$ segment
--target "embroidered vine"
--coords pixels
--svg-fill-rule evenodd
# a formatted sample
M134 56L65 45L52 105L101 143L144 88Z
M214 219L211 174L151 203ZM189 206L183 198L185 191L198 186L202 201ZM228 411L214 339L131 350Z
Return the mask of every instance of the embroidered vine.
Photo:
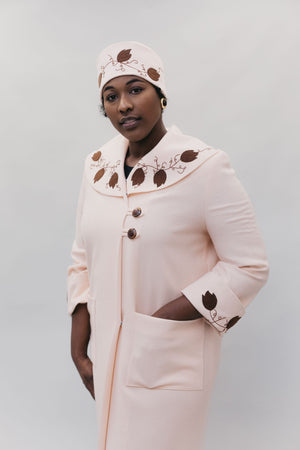
M120 191L121 189L118 183L119 175L117 171L119 166L121 162L120 160L116 161L114 165L106 161L101 155L101 150L92 155L91 159L96 162L90 163L90 170L98 169L95 174L93 179L94 183L98 182L103 177L106 172L110 171L110 176L109 180L105 185L106 188L115 188Z
M145 163L142 159L136 164L137 168L130 175L131 181L133 188L137 188L139 186L146 180L146 176L151 172L152 178L152 183L158 188L166 183L168 176L168 171L175 171L180 175L184 173L190 162L195 161L200 153L212 148L207 146L206 148L199 150L186 150L170 158L169 161L163 161L159 164L159 159L157 155L154 156L152 164ZM92 161L89 167L93 170L97 169L94 175L93 181L97 184L109 170L110 176L109 180L106 184L106 188L109 188L121 190L121 189L118 183L119 177L118 171L120 168L121 161L119 160L112 164L104 159L100 151L93 153L92 158L91 156Z
M133 59L131 53L133 49L123 49L117 55L116 59L112 56L108 54L109 60L105 65L100 67L101 71L98 78L98 84L100 88L100 86L102 77L105 75L105 69L110 65L114 66L114 70L124 72L128 68L133 69L140 75L144 77L148 75L148 77L154 81L158 81L160 77L161 68L156 69L152 67L146 69L144 64L139 62L137 59Z
M150 168L154 169L153 170L153 183L158 187L166 183L168 170L176 170L178 174L183 174L187 166L187 165L181 163L188 163L193 161L197 158L199 153L209 149L210 147L200 150L186 150L182 153L170 158L169 162L165 161L159 164L158 160L158 156L154 156L154 161L155 165L143 163L142 161L137 163L138 169L135 170L132 175L131 180L133 187L139 186L145 181L145 176Z

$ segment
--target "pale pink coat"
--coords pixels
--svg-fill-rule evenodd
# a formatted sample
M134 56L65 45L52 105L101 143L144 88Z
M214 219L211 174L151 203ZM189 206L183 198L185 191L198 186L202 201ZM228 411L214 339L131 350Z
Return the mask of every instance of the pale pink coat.
M137 163L126 180L123 167L128 141L120 134L86 158L77 211L76 234L72 249L72 264L68 269L68 313L72 313L77 303L87 303L91 322L90 354L93 364L99 435L98 450L201 450L210 396L219 362L221 342L225 333L244 313L247 306L266 282L268 275L268 265L264 246L250 199L236 176L225 151L213 148L196 138L182 134L177 127L172 126L158 144ZM188 321L167 320L150 316L159 308L183 293L204 317Z

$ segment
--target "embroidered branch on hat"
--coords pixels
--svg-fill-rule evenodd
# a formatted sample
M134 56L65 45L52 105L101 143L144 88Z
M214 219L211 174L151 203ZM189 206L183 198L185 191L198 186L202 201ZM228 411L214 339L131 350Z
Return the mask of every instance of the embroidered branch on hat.
M100 68L101 71L98 78L98 84L100 88L102 78L105 74L105 69L110 65L114 66L115 71L125 72L125 67L136 70L137 74L143 77L148 77L154 81L159 81L160 75L162 69L159 67L156 69L152 67L146 69L145 65L136 59L132 58L132 49L122 49L117 55L115 59L113 56L109 55L109 60L103 67L103 64Z

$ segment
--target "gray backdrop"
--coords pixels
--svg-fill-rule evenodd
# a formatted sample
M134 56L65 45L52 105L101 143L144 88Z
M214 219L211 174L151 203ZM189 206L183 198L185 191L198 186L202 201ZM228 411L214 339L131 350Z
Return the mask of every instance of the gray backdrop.
M183 131L227 152L236 171L254 203L258 222L265 240L271 269L268 283L249 306L243 320L224 337L221 363L213 396L207 430L206 449L257 450L295 450L300 448L299 428L299 259L296 254L299 247L299 124L299 1L183 0L152 1L142 5L142 1L91 1L1 0L0 12L1 78L1 224L2 230L0 343L1 348L0 427L0 447L6 450L63 450L96 449L96 421L94 401L79 378L70 356L70 320L66 308L66 269L70 262L70 251L75 229L75 210L85 155L97 149L116 133L109 121L100 115L95 63L98 53L106 45L121 40L137 40L153 47L161 56L165 64L169 101L164 117L166 126L174 123Z

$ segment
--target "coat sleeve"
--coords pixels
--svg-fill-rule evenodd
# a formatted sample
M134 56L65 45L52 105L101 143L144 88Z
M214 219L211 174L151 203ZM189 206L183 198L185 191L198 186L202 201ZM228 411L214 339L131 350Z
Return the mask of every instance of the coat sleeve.
M67 308L70 315L73 313L75 308L78 303L87 303L87 297L89 289L89 282L86 258L86 252L81 230L81 225L82 211L84 202L86 183L85 173L83 173L79 194L77 205L76 219L75 238L72 245L71 253L72 263L67 270Z
M215 155L209 159L203 168L204 188L204 217L207 231L217 254L218 260L215 266L201 277L184 288L181 292L203 316L204 320L216 329L218 333L222 335L244 315L247 306L266 282L269 274L269 268L264 245L260 232L257 226L254 209L248 195L238 179L230 163L229 156L221 150Z

